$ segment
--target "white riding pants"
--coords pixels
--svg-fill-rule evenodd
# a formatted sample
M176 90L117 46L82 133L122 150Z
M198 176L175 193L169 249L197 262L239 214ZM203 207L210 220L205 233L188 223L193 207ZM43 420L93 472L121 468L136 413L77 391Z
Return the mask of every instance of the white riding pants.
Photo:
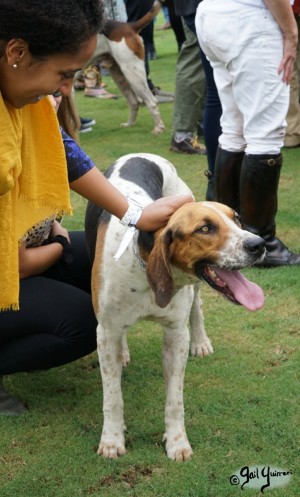
M278 154L283 144L286 125L286 117L289 101L289 86L282 81L282 74L278 75L278 69L283 55L283 38L281 30L268 9L244 4L234 0L204 0L199 4L195 21L198 39L202 48L213 68L215 80L222 106L222 114L221 121L222 133L219 139L220 148L230 151L244 151L248 154Z

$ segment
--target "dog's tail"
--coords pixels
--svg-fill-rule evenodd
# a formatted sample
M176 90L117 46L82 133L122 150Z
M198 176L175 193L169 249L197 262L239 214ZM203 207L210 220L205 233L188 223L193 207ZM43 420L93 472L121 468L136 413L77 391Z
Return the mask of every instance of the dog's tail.
M129 23L136 33L139 33L143 28L147 26L158 13L161 7L161 2L157 0L155 0L155 1L151 10L146 13L143 17L136 21L132 22Z
M143 17L136 21L125 23L117 21L110 20L106 20L102 28L101 33L105 35L109 39L119 38L120 34L129 33L133 31L138 34L143 28L147 26L158 13L161 7L160 1L156 0L155 1L152 8Z

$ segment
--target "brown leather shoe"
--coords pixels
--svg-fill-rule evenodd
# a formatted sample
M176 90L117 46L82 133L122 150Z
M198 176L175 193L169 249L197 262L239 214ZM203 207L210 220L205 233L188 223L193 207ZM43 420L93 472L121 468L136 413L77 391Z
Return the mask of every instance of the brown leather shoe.
M173 135L172 139L170 149L171 150L178 153L187 154L191 154L206 155L207 151L206 152L206 147L202 144L198 142L197 138L187 138L182 141L178 142L177 143Z

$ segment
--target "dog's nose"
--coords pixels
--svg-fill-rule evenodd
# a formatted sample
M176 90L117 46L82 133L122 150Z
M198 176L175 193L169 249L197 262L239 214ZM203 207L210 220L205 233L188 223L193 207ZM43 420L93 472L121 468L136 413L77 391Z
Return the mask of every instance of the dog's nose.
M244 243L244 246L248 253L252 254L250 255L260 256L264 253L265 249L265 240L258 236L255 237L247 238Z

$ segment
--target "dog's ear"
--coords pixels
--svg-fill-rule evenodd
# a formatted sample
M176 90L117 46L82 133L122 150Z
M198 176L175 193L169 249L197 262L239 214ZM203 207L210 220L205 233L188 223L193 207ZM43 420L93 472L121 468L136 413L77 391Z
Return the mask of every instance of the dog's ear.
M154 247L149 257L147 268L147 276L150 286L155 294L155 300L157 305L162 308L166 307L172 299L174 289L172 273L170 263L170 250L172 239L172 230L168 229L167 231L163 231L158 237L155 242Z

